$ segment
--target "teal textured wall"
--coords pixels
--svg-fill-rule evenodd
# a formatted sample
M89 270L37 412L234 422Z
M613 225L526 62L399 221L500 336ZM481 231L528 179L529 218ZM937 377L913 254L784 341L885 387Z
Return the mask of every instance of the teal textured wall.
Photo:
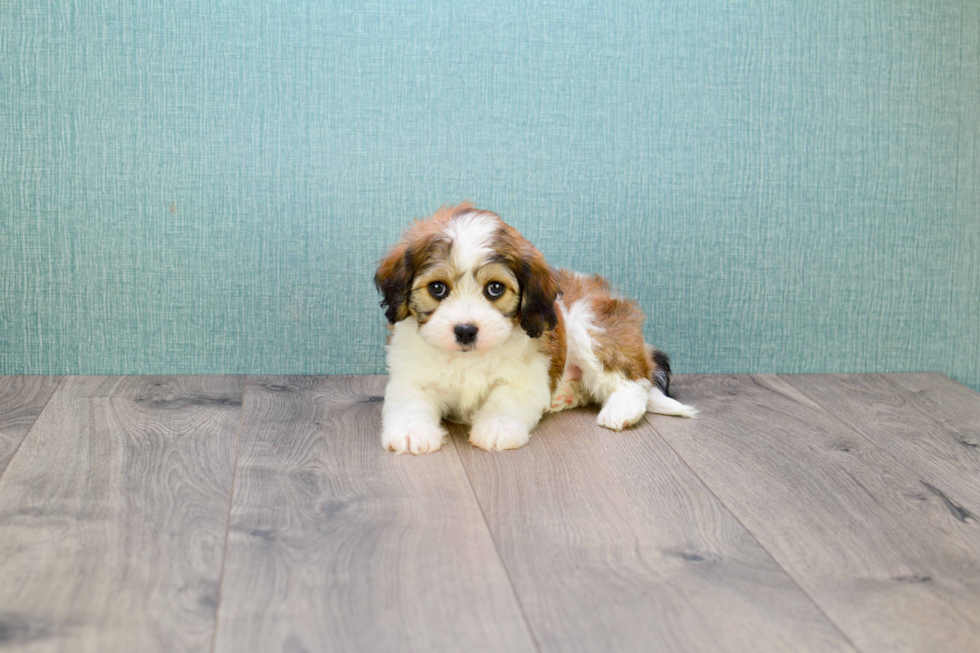
M371 280L374 263L409 220L464 197L500 213L540 246L553 264L603 273L649 310L649 338L671 354L680 372L790 372L938 370L980 389L980 2L757 2L397 2L100 0L51 2L0 2L0 373L373 373L383 370L384 321Z

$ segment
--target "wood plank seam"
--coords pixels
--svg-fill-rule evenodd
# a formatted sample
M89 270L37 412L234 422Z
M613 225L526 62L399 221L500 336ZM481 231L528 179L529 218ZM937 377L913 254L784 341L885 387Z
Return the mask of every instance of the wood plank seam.
M469 486L474 499L478 507L488 535L493 546L497 559L504 571L513 596L519 608L526 627L536 650L540 653L541 649L539 642L526 613L524 606L511 578L510 571L504 561L497 542L486 516L485 511L474 486L467 465L462 465ZM452 441L455 451L460 455L457 439L451 433L447 437Z
M797 391L804 395L817 406L819 410L829 415L835 420L860 437L864 442L873 447L883 455L899 463L907 470L918 477L924 476L923 471L915 468L906 462L905 458L895 455L877 443L858 428L837 415L812 395L794 385L789 384ZM960 521L974 520L978 517L962 506L964 502L953 489L948 487L940 489L920 479L922 484L942 500L954 517ZM887 375L880 375L900 394L906 394L910 391L887 378ZM914 409L921 413L928 420L933 423L941 430L947 429L932 416L914 406ZM941 479L935 479L935 483L942 483ZM952 500L951 496L956 498L956 502Z
M144 650L208 650L215 622L214 612L225 525L220 516L227 514L236 428L235 412L240 408L242 376L72 376L63 381L33 427L31 436L3 477L0 492L0 577L0 604L7 606L1 626L6 644L38 650L109 651Z
M454 438L500 552L543 651L639 650L761 651L766 650L858 651L746 529L669 448L656 438L633 430L606 434L598 439L594 408L550 416L524 450L494 455L469 446L462 429L453 429Z
M220 609L224 582L225 564L227 557L228 542L235 494L235 484L237 479L238 461L241 448L241 436L243 427L245 411L245 400L249 375L245 375L243 379L242 398L239 423L236 435L235 456L233 467L233 477L230 492L225 534L222 552L221 566L219 574L217 595L214 613L214 621L211 645L209 650L213 653L216 649Z
M682 377L678 386L704 402L704 420L694 424L666 418L656 423L658 431L711 486L777 555L779 560L865 651L977 650L980 621L968 607L977 604L975 523L958 520L940 498L921 484L922 475L899 464L886 443L868 447L863 435L841 419L829 419L825 408L808 397L796 385L777 375L707 375ZM827 398L827 405L835 405L834 395L824 391L829 378L813 377L813 392ZM875 406L874 394L855 395L855 401ZM882 423L901 428L892 413ZM976 415L974 402L965 414ZM891 393L890 386L881 385L882 392Z
M928 412L916 401L910 401L905 404L910 406L915 410L943 429L948 431L948 427L933 415ZM898 392L914 394L914 391L901 385L898 381L893 380L891 374L883 374L882 376L888 384L892 385ZM950 382L958 384L969 390L973 390L967 386L964 386L954 379L940 372L928 372L924 374L938 374L949 380ZM961 444L972 447L976 447L978 445L960 440Z
M504 569L494 558L497 554L454 446L435 456L401 458L384 451L376 442L383 376L267 376L251 375L246 393L231 518L224 567L215 651L278 650L404 650L537 651Z
M796 577L779 562L777 558L759 539L756 535L742 520L734 509L721 499L712 487L701 477L681 454L671 444L667 439L663 437L652 423L647 415L643 419L654 435L664 442L667 447L673 451L678 458L699 481L702 486L727 510L734 520L738 522L745 531L787 576L804 596L805 595L815 607L850 645L857 651L863 651L813 597L800 583Z
M56 383L55 389L47 399L44 405L32 422L30 427L27 432L17 445L13 453L5 466L0 471L0 480L2 480L3 475L17 456L23 445L33 431L35 426L54 396L58 393L62 385L65 375L60 375Z

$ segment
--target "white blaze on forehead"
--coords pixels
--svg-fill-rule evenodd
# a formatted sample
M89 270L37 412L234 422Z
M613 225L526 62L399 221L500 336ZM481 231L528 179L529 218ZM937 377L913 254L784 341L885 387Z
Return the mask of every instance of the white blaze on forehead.
M460 270L472 270L480 263L493 253L492 246L492 238L498 227L496 218L490 214L470 212L460 216L452 220L447 226L445 230L446 235L453 241L451 255L454 265Z

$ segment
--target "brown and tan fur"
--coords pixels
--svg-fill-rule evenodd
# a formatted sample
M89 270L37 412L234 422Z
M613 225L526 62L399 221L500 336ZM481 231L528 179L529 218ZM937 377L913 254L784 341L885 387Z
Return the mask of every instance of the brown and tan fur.
M559 310L556 314L556 328L544 332L539 340L538 349L550 358L549 375L549 384L551 392L554 393L565 372L566 364L566 347L564 318Z
M445 433L432 416L455 417L472 424L471 443L492 450L521 446L542 414L592 402L603 404L596 423L607 428L620 429L635 423L647 410L692 417L697 411L669 398L669 359L644 341L642 329L644 314L634 302L617 295L603 278L552 269L540 251L494 213L465 204L442 208L426 220L416 221L379 263L375 278L390 325L388 361L391 378L386 389L382 441L391 451L422 453L440 448Z
M536 339L539 335L538 349L549 356L551 362L549 374L552 392L564 373L565 361L564 323L556 302L559 295L558 276L548 265L543 255L514 228L501 221L494 248L499 258L480 269L481 281L498 280L507 287L505 294L494 302L499 310ZM449 262L448 252L453 244L441 235L447 224L456 217L473 212L497 216L489 211L478 211L467 201L454 206L442 207L428 219L418 220L403 234L402 240L391 249L379 265L375 279L377 286L385 296L381 305L387 309L389 327L410 315L423 325L439 305L425 290L432 281L442 281L451 289L454 281L460 274Z
M600 328L593 335L593 351L606 369L619 371L630 380L648 379L658 384L665 393L668 389L670 369L667 357L644 342L642 326L646 316L634 301L618 296L612 291L607 280L596 274L587 276L563 269L556 272L563 302L567 307L581 299L587 299L592 307L596 326Z
M488 265L487 278L492 277L507 285L507 292L496 303L500 311L522 326L521 304L530 301L550 301L554 326L542 332L538 327L531 328L529 335L541 335L538 348L551 359L550 384L553 392L565 372L566 352L564 321L558 306L559 298L567 306L582 298L589 298L597 325L603 330L594 335L594 352L607 369L620 371L630 380L647 379L657 383L659 379L669 379L670 367L665 355L644 343L642 328L645 315L634 301L614 295L607 280L597 274L586 276L564 269L554 270L549 267L543 255L514 228L501 221L495 248L500 256L500 262ZM458 274L448 263L448 252L453 244L441 236L447 224L458 216L475 211L495 215L488 211L478 211L468 201L457 205L442 207L428 218L415 221L381 262L376 275L376 283L385 296L382 303L392 324L412 314L423 325L439 305L424 290L431 281L440 280L452 287L452 281ZM524 271L524 284L534 288L523 288L514 270ZM668 381L659 383L662 390L668 391ZM548 321L539 319L539 325Z

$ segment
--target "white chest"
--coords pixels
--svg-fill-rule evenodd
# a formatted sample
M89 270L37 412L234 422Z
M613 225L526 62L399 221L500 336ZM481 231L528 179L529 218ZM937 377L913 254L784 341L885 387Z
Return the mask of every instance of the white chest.
M470 352L455 354L444 352L430 346L418 335L416 326L407 320L398 324L388 349L389 372L411 382L441 404L447 417L453 421L467 424L492 391L500 385L519 391L524 391L534 384L547 386L548 359L534 347L534 342L522 332L515 332L503 345L487 353Z

